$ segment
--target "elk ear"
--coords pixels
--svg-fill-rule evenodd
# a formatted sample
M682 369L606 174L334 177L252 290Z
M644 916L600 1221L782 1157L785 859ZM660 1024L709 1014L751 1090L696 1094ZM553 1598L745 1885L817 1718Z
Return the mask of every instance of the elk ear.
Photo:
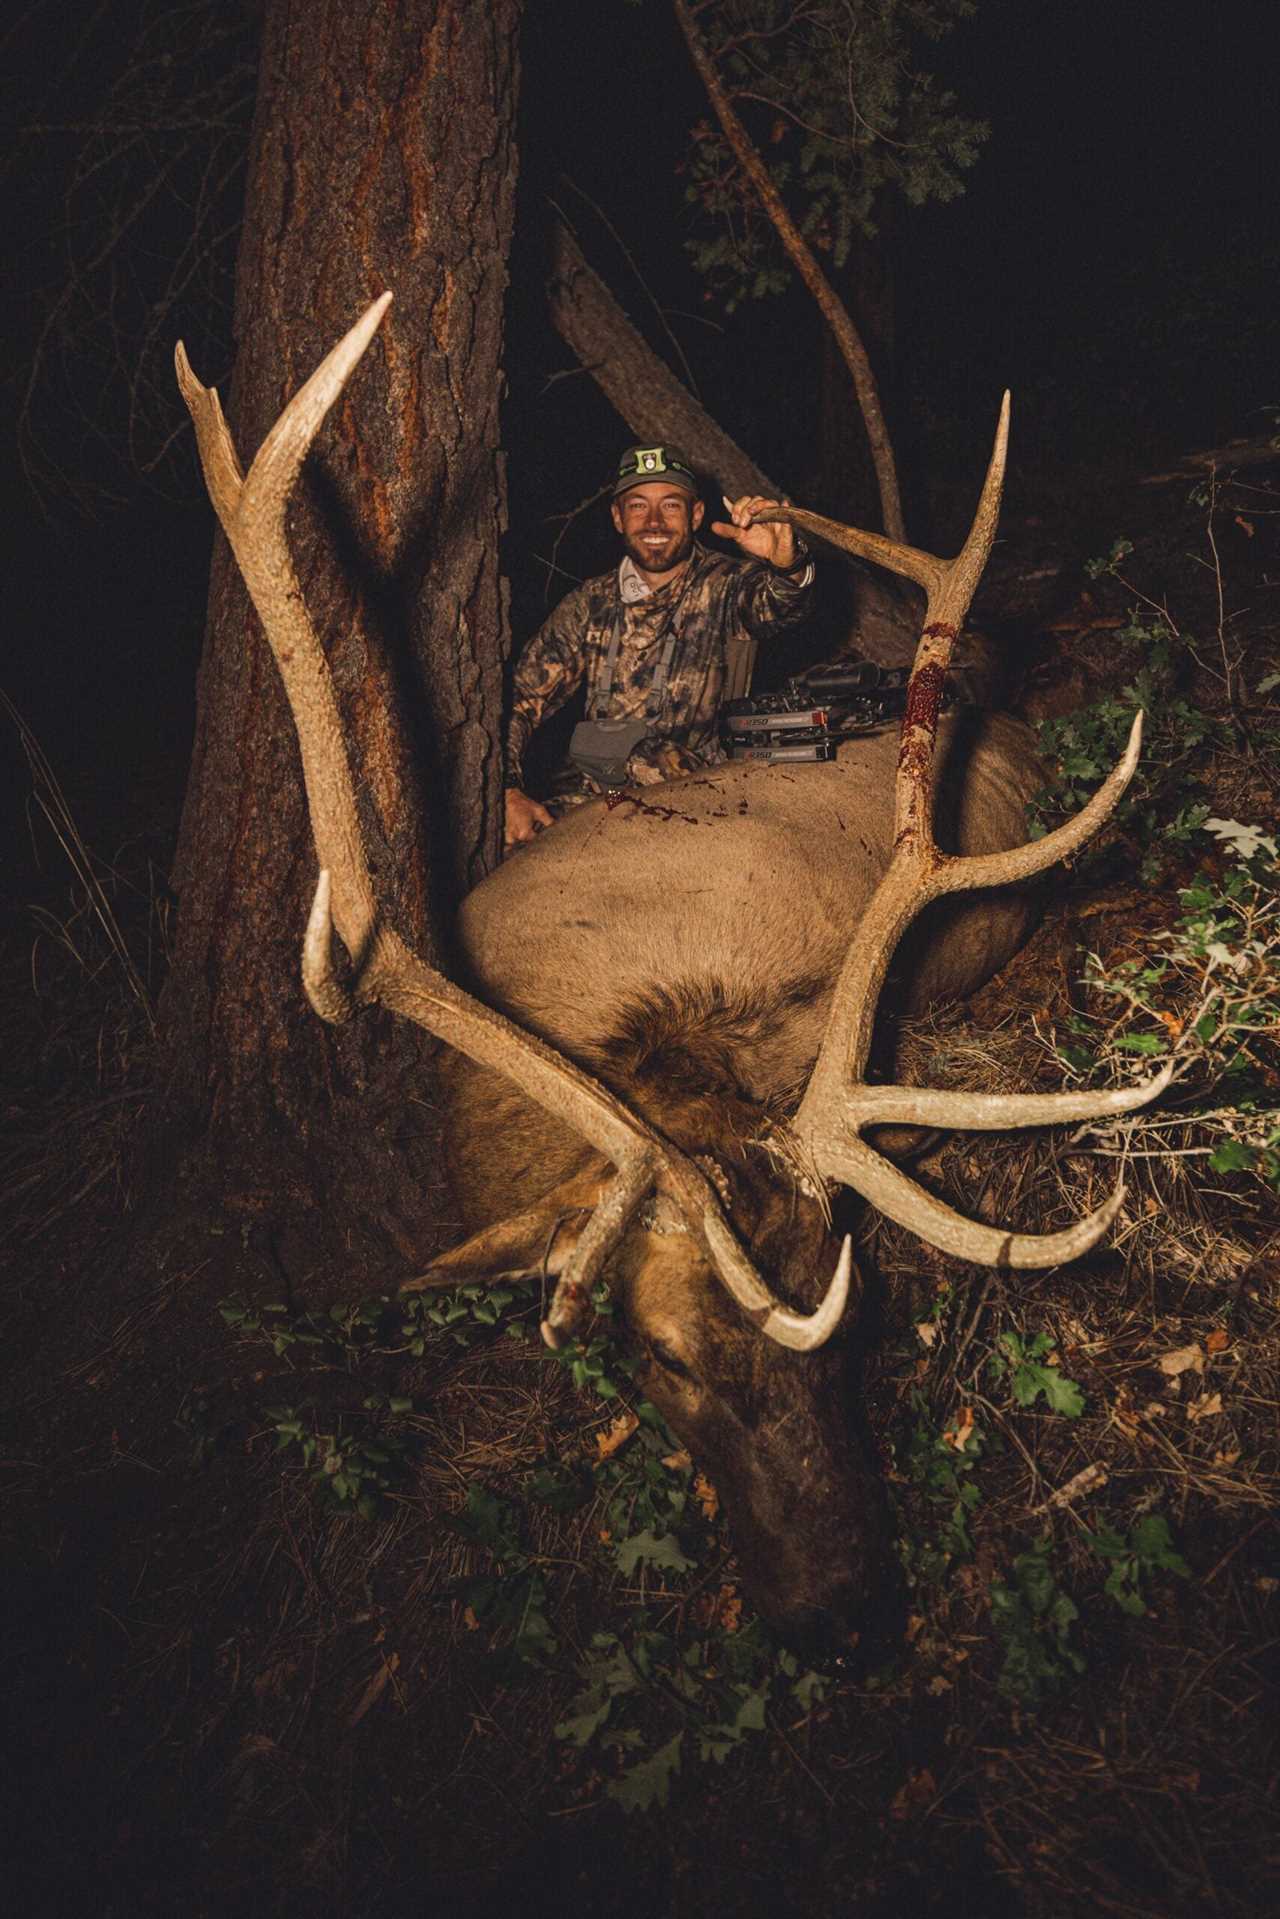
M433 1261L423 1273L401 1283L401 1293L544 1272L553 1277L561 1273L607 1182L607 1168L599 1161L590 1170L565 1179L529 1209L489 1226Z

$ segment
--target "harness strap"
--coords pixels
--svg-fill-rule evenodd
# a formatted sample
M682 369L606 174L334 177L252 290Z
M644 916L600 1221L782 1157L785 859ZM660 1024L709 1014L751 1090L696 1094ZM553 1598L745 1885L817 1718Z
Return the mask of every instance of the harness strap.
M686 569L685 579L660 636L665 642L646 698L643 717L650 722L658 719L661 713L670 669L679 637L676 621L695 566L692 554ZM620 594L616 602L610 643L591 718L598 720L607 717L608 702L612 692L623 627L624 610Z

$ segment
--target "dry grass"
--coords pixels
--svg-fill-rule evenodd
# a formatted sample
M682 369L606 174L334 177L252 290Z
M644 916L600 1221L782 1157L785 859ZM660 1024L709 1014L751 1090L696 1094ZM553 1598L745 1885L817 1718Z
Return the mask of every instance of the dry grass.
M9 1202L0 1218L0 1255L21 1259L23 1248L39 1243L87 1202L105 1198L117 1209L128 1205L122 1176L126 1141L147 1087L148 1043L154 1031L154 991L168 958L168 903L150 865L127 846L110 862L89 849L54 770L24 719L0 689L0 709L13 724L31 776L32 843L63 877L28 914L3 954L0 999L0 1055L5 1063L0 1125L0 1186Z

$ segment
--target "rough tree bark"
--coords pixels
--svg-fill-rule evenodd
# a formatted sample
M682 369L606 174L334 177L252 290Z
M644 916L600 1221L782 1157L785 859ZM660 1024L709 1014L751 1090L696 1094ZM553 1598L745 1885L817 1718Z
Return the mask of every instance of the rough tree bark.
M548 288L549 311L556 330L640 442L671 441L685 450L699 472L712 478L716 489L732 497L750 492L781 498L785 492L713 420L642 337L584 257L569 229L558 224L553 235L552 268ZM847 636L833 647L833 657L846 650L890 667L910 663L918 637L921 597L913 587L839 556L838 563L850 580Z
M268 0L235 306L237 353L226 411L246 466L282 405L373 296L390 286L397 298L374 348L324 429L297 493L290 526L301 583L335 670L362 793L364 826L383 900L403 933L431 952L432 907L481 875L496 852L505 596L497 565L506 501L498 423L503 296L514 199L518 0L309 0ZM193 760L174 873L177 943L160 1011L161 1086L150 1144L213 1160L221 1186L254 1212L299 1194L414 1258L434 1208L418 1153L425 1044L416 1031L375 1016L335 1035L306 1009L298 979L299 942L316 871L293 730L275 670L224 540L217 536Z

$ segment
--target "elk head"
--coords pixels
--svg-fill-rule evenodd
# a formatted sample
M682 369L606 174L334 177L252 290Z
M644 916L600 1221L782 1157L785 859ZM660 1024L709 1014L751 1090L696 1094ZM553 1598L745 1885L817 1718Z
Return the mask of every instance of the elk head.
M786 1185L766 1179L743 1151L698 1134L698 1096L680 1113L647 1110L439 975L407 947L378 915L329 669L301 597L285 537L285 505L311 441L375 333L392 296L383 294L292 399L243 478L215 393L196 382L179 345L177 374L195 425L208 487L280 669L297 726L320 873L302 955L305 990L319 1016L335 1022L374 1002L420 1024L550 1114L581 1143L566 1177L529 1209L501 1220L434 1264L415 1286L541 1268L557 1277L542 1336L556 1347L582 1325L596 1281L607 1274L650 1361L649 1393L721 1485L756 1600L792 1631L824 1617L847 1631L874 1581L874 1541L859 1555L855 1537L877 1531L877 1499L845 1424L826 1403L840 1394L839 1346L824 1350L846 1316L852 1269L849 1238L838 1248L830 1229L832 1192L846 1186L938 1248L980 1264L1039 1269L1072 1259L1100 1238L1121 1205L1123 1188L1070 1229L1039 1237L965 1220L868 1145L864 1129L895 1124L991 1129L1077 1121L1136 1108L1166 1085L1169 1073L1125 1091L1007 1097L867 1084L865 1075L877 999L898 940L920 910L940 896L1027 879L1079 848L1118 802L1138 759L1140 716L1122 761L1078 818L1040 840L995 856L949 857L937 849L932 828L932 779L943 682L951 650L993 540L1007 444L1007 395L978 512L960 555L950 562L790 507L776 512L812 534L918 582L928 594L925 624L908 691L898 764L892 861L852 937L816 1063L795 1115L773 1133L795 1175ZM334 929L351 962L344 979L332 963ZM793 1500L797 1461L803 1461L803 1491Z

